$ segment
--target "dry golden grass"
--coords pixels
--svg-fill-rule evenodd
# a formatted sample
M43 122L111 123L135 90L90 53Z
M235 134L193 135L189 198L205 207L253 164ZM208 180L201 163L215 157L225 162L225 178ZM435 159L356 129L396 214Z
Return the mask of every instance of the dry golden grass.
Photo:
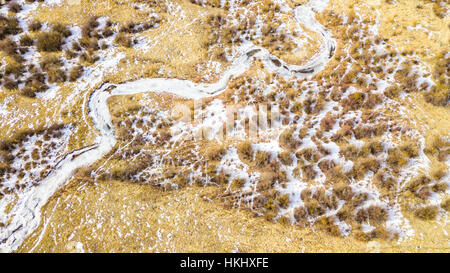
M115 22L126 23L130 21L142 21L148 18L149 11L145 11L134 8L136 1L130 0L120 1L109 0L105 1L85 0L64 0L61 6L50 6L40 9L36 12L33 13L34 19L43 22L83 25L84 21L91 16L108 16ZM154 12L160 12L162 9L156 5L153 8Z
M325 231L321 231L278 223L269 222L262 218L256 218L246 211L226 210L214 202L205 201L200 197L213 189L193 187L176 191L164 192L148 186L119 181L110 181L95 183L91 181L74 179L51 199L44 208L43 222L36 232L26 240L18 252L69 252L76 251L75 246L77 242L82 242L84 251L99 252L125 251L138 252L228 252L234 251L247 252L414 252L448 252L448 247L445 232L449 232L449 224L444 225L413 219L412 224L419 236L397 244L397 241L375 240L368 243L351 237L344 238L328 235ZM38 241L41 234L43 239Z

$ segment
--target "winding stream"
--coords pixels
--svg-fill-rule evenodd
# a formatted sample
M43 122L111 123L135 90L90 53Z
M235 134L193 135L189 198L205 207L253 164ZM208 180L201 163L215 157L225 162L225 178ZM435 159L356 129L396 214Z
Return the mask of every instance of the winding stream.
M107 102L108 98L112 96L135 94L145 92L168 93L191 99L196 99L218 95L225 90L230 79L240 75L247 71L255 59L261 60L267 68L273 72L285 75L294 75L301 78L309 77L322 69L333 55L336 48L336 43L329 32L315 19L315 2L311 0L308 4L295 7L294 14L297 25L301 24L320 34L322 38L322 42L319 52L306 64L301 66L288 64L275 56L271 55L268 50L254 45L248 42L241 47L240 55L232 63L230 67L216 83L208 84L195 83L187 80L157 78L143 79L116 85L112 84L104 84L92 93L88 102L89 114L93 120L93 124L100 134L96 141L97 144L74 151L68 154L58 163L53 171L36 186L25 190L19 197L16 204L11 211L12 219L8 226L0 229L0 252L14 252L32 232L39 227L41 220L41 210L48 200L54 193L68 182L76 169L93 164L113 149L117 141Z

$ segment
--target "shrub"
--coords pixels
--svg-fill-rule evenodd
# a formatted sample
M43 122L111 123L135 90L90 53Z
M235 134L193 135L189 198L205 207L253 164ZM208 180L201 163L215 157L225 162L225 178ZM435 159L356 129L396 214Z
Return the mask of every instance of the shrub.
M445 200L444 200L441 205L442 208L447 211L450 211L450 198L449 198Z
M81 60L86 62L92 64L99 60L99 57L92 51L88 50L87 52L83 52L80 57Z
M296 149L300 146L302 142L299 140L295 139L295 138L293 135L293 130L291 129L286 129L280 136L280 144L284 147L288 149Z
M255 162L256 166L261 167L263 167L267 165L270 161L270 154L267 152L262 151L258 151L256 154L255 158Z
M19 26L19 22L17 18L14 17L10 18L5 17L0 15L0 40L3 40L6 36L11 35L15 35L21 32L22 30Z
M447 169L443 167L438 169L433 172L432 177L437 180L439 180L446 176L447 172Z
M250 142L242 142L238 147L238 151L243 159L247 160L251 160L253 156L253 150L252 146Z
M44 73L42 73L39 69L35 68L31 68L33 69L29 69L29 71L31 74L31 75L27 80L27 82L32 81L38 82L41 83L45 83L46 78Z
M18 78L21 76L24 70L24 65L19 63L15 61L11 61L13 62L9 62L5 67L5 69L4 71L5 75L9 75L13 74Z
M337 184L333 186L333 192L339 199L347 201L351 200L354 195L353 191L350 186L342 182Z
M317 162L321 157L321 155L316 149L312 148L304 148L306 149L302 149L296 153L296 157L299 159L303 158L302 157L306 160L310 162Z
M103 50L104 50L108 49L109 45L105 42L104 41L100 44L100 48Z
M77 42L73 42L72 45L72 50L77 51L81 51L82 49L81 45Z
M369 154L376 155L383 151L383 149L382 144L378 141L371 141L368 143L366 143L362 150L362 153L365 154Z
M8 165L10 165L14 160L14 156L10 153L8 152L9 148L9 147L4 148L6 149L0 149L0 162L4 163ZM8 145L7 142L6 144Z
M31 81L27 81L25 86L21 91L22 96L35 97L35 94L38 93L45 92L49 87L44 83L40 81L34 80L29 80Z
M365 97L364 93L360 92L356 92L349 95L348 98L344 99L343 104L347 107L352 110L356 110L362 108L364 103Z
M68 59L72 59L78 56L78 53L73 51L69 49L65 51L65 57L66 55Z
M320 225L321 229L333 236L340 236L341 234L340 228L335 224L335 221L333 217L328 216L324 216L317 220L317 221Z
M83 24L82 29L82 35L88 37L92 37L91 31L92 33L93 29L97 28L99 25L98 20L97 22L98 17L94 16L92 16Z
M33 98L36 97L36 92L31 88L33 87L26 86L21 90L20 94L25 97Z
M299 207L294 210L294 217L298 222L303 221L307 219L307 212L305 208L303 207Z
M3 86L7 89L11 90L19 88L18 87L18 82L8 77L5 77L3 81Z
M18 47L16 43L12 40L8 38L1 41L0 42L0 50L2 50L6 54L13 57L17 55L18 51L17 49Z
M73 82L74 81L81 77L83 73L84 69L82 66L79 65L77 66L72 67L69 73L69 81Z
M444 137L439 135L434 135L433 140L432 138L431 143L427 143L427 147L425 150L426 153L429 153L435 156L436 156L439 161L446 161L447 156L450 151L450 141L448 140Z
M425 206L427 207L423 207L416 209L415 214L415 216L423 220L431 220L435 219L439 212L438 207L434 206Z
M426 186L422 187L417 191L413 193L419 198L423 200L426 200L430 198L432 194L432 191L428 185Z
M52 29L53 31L58 33L62 35L62 36L66 38L70 36L72 33L70 29L66 26L64 24L58 23L54 25L53 24Z
M226 152L226 150L223 146L219 145L212 145L207 151L207 156L208 160L220 160Z
M153 26L157 23L156 21L154 22L139 24L137 24L133 22L129 22L122 26L119 31L125 33L137 33L142 32L149 29L155 27Z
M13 148L14 144L12 142L3 140L0 140L0 151L11 151Z
M37 47L39 51L51 52L60 51L62 47L64 39L64 37L61 33L54 31L48 31L50 32L45 32L39 33L38 37L37 38Z
M280 207L284 209L287 209L289 205L290 199L290 198L289 194L282 194L284 195L279 195L277 198L277 202L279 206Z
M368 221L378 223L383 222L387 220L387 210L378 206L374 205L364 209L360 209L357 213L355 219L359 223Z
M317 217L324 214L325 213L325 209L317 200L313 199L312 199L305 202L305 206L307 211L309 215L313 217Z
M361 150L360 152L359 148L353 145L348 145L343 148L342 148L341 152L345 157L345 158L349 159L353 159L353 160L357 158L357 157L361 155L363 156L365 155Z
M376 173L380 167L380 163L374 158L369 157L358 160L355 164L349 175L355 178L361 177L365 175L368 171L373 171L371 172Z
M439 193L445 192L446 191L448 186L447 185L446 183L438 183L434 185L431 188L434 192Z
M367 242L373 239L386 239L390 237L390 233L385 228L381 226L377 226L375 229L370 232L365 233L360 230L356 231L355 233L355 237L359 240Z
M303 174L306 179L311 180L315 179L317 173L314 169L313 165L306 165L302 167Z
M445 18L447 14L447 10L444 5L444 4L439 3L435 2L433 5L433 11L436 16L440 18Z
M21 47L22 46L32 46L34 44L34 40L28 35L23 35L20 40Z
M387 127L385 124L381 123L382 124L372 125L374 126L366 125L361 125L355 128L354 131L355 136L357 139L368 138L379 136L383 134L387 129Z
M330 131L334 126L336 122L336 118L333 116L329 114L326 114L328 115L324 117L321 122L321 129L325 131Z
M59 68L55 67L54 67L47 71L48 79L49 83L64 82L67 80L67 76L65 71Z
M400 146L400 150L404 152L410 158L418 157L419 153L418 149L417 144L412 143L408 143Z
M31 31L37 31L41 29L42 27L42 23L38 21L33 21L28 25L30 26L28 26Z
M56 67L58 68L62 66L63 64L61 60L57 56L53 55L47 55L43 57L40 62L40 66L43 71L48 71L55 68Z
M21 56L24 54L28 52L29 50L29 48L21 46L22 47L17 48L19 49L19 53L21 54L19 54L15 56L14 56L16 60L20 61L21 62L25 61L25 59Z
M124 25L122 26L121 27L119 31L121 32L134 33L138 32L137 31L137 24L133 22L129 22Z
M308 188L304 189L303 189L300 195L301 198L304 202L310 199L311 199L312 195L312 191Z
M350 220L353 214L354 209L351 205L345 204L336 214L336 215L340 221L343 221Z
M438 87L434 86L431 90L427 92L423 95L426 102L430 103L436 106L446 106L449 104L450 100L450 89L448 85L443 84L443 85Z
M407 189L412 192L416 192L418 190L422 187L431 183L431 179L425 175L420 175L420 176L411 181L407 186Z
M379 170L375 175L374 177L374 181L378 186L387 190L392 190L394 187L396 182L395 182L394 178L386 174L383 170Z
M384 95L389 98L393 99L398 97L400 93L400 89L394 86L393 86L386 88L384 92Z
M293 113L300 114L301 114L301 112L303 108L303 104L300 102L295 102L293 106L292 105L291 110Z
M291 153L287 152L283 152L279 154L280 162L281 160L282 164L287 165L291 165L293 161L292 158Z
M101 34L104 38L107 38L113 35L114 33L114 31L110 28L106 27L105 30L104 28Z
M0 161L0 175L4 175L5 173L9 172L11 168L10 169L10 165L5 162ZM1 198L1 193L0 195L0 200Z
M266 188L265 189L265 190L270 189L272 189L273 185L277 182L282 185L287 181L287 175L285 171L279 169L275 171L262 171L260 180L270 186Z
M246 181L246 179L238 178L236 180L235 178L232 182L232 186L236 188L241 188L245 185Z
M407 164L407 155L398 149L392 148L394 149L390 149L389 148L387 161L390 166L394 168L398 168L402 167Z
M264 171L266 172L261 172L260 179L260 180L257 185L257 191L261 192L269 190L273 188L273 186L276 182L276 177L274 172L270 171Z
M364 107L371 109L383 102L383 98L381 95L377 94L369 93L366 100L364 104Z
M93 37L89 38L87 37L83 37L80 41L80 45L89 50L94 50L94 51L99 49L98 40L98 38Z

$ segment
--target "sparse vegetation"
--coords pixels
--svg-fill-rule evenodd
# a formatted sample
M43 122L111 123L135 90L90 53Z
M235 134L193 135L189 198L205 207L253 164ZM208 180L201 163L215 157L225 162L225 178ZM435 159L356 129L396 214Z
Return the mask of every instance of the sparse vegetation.
M449 210L450 212L450 198L448 198L442 202L441 207L448 212Z
M449 139L439 135L435 135L432 140L430 144L427 145L426 152L432 154L437 157L439 161L445 161L447 158L450 151L450 143Z
M301 145L301 141L296 139L294 135L292 130L285 130L280 136L280 145L288 149L295 149L299 146Z
M163 190L175 190L191 185L202 187L204 200L221 202L226 208L250 209L255 216L287 225L294 224L300 227L311 225L334 236L341 236L348 232L363 240L397 238L385 228L388 217L402 217L390 213L392 208L408 197L414 216L426 220L435 219L442 209L449 211L445 165L450 147L447 135L438 136L430 142L428 137L425 152L434 165L422 175L411 179L415 163L423 160L417 120L404 116L412 92L422 92L426 101L439 106L448 106L448 52L437 56L438 64L432 74L422 72L420 56L410 50L398 51L391 40L382 34L376 35L368 29L376 22L351 8L345 15L326 10L316 14L340 45L328 52L330 60L322 71L305 79L270 70L274 68L289 70L284 64L301 62L290 55L306 56L315 52L316 41L314 33L300 49L292 37L303 39L303 34L293 32L284 10L270 1L237 3L230 16L228 3L191 0L190 8L206 9L208 13L203 17L200 31L193 25L192 38L201 37L198 55L202 58L192 71L184 68L195 62L166 63L149 52L141 54L141 46L133 48L141 35L134 35L159 25L160 20L149 16L147 22L138 22L138 17L129 20L113 15L115 22L94 15L81 24L81 38L75 38L77 29L42 16L35 16L41 21L29 21L28 32L23 34L17 17L0 16L0 48L4 57L1 67L0 79L8 97L28 105L39 104L36 94L45 91L55 83L71 82L70 87L89 81L93 69L85 67L123 51L127 57L120 62L120 69L107 75L105 79L112 83L150 77L185 79L200 83L218 80L220 70L227 67L237 47L245 40L265 48L278 58L255 59L250 69L242 75L234 76L219 99L224 103L233 103L241 108L266 103L280 108L280 126L248 140L227 140L222 143L208 140L175 142L176 135L172 138L172 124L162 111L182 99L162 93L153 99L144 100L138 95L119 99L111 96L109 103L118 143L110 153L93 166L77 171L75 178L85 181L124 180L131 184L149 184ZM0 144L0 177L12 171L10 150L21 141ZM33 162L24 163L19 179L43 162L40 148L35 148L27 155ZM79 123L70 145L76 146L85 142L86 129ZM61 119L80 119L80 109L70 109L62 113ZM171 37L171 47L178 57L187 55ZM425 205L435 196L444 197L440 207ZM266 150L267 140L278 142L274 151ZM292 211L291 199L297 201L299 194L303 203ZM237 121L247 130L251 116ZM431 74L436 84L419 83ZM70 98L70 92L61 87L61 97ZM218 62L216 72L210 73L212 62ZM148 66L157 67L151 72L139 72ZM21 11L8 2L12 13ZM241 162L233 156L236 147ZM202 108L208 114L216 113L208 108ZM144 106L144 102L155 101L151 106ZM253 19L256 12L260 13L257 21ZM269 126L273 124L268 110ZM81 102L73 101L77 108ZM30 98L17 97L16 93ZM135 5L136 12L142 7Z
M9 1L8 7L9 11L15 13L17 13L21 11L22 10L22 6L18 3L14 1L10 2Z
M29 36L30 35L25 35L21 37L20 42L21 46L32 46L34 43L34 39Z
M39 31L42 27L42 23L38 21L32 21L29 25L29 29L32 31Z
M62 47L64 41L64 37L61 33L54 31L49 31L47 32L42 32L38 34L37 39L37 47L39 51L52 52L60 51Z
M253 150L251 144L252 143L247 142L243 142L238 146L238 150L239 152L241 157L245 160L251 160L253 157Z
M212 145L207 151L207 159L210 160L220 160L223 156L225 154L226 150L223 146L217 145Z
M437 207L435 206L426 206L428 207L424 207L418 208L415 212L415 216L423 220L431 220L435 219L438 214L439 211Z
M267 165L270 161L270 154L267 152L262 151L258 151L256 154L255 158L255 162L256 166L261 167L263 167Z
M383 222L387 220L387 210L384 208L377 206L373 205L366 209L361 209L357 212L356 217L356 221L361 223L362 222L370 221L371 222L378 223Z
M82 66L76 66L72 68L69 73L69 80L73 82L74 81L75 81L82 76L84 70Z

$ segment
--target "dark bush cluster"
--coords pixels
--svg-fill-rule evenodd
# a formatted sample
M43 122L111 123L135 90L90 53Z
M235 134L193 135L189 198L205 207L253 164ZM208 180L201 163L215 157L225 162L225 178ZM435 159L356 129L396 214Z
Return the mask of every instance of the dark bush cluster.
M51 30L53 31L43 32L38 34L37 39L37 49L40 51L49 52L53 52L60 51L62 48L63 43L64 45L64 37L61 33Z
M21 146L23 142L27 141L28 139L34 135L43 135L44 139L48 140L52 138L57 138L61 136L62 129L66 126L62 124L58 124L47 128L38 129L34 130L26 130L18 134L7 140L0 141L0 175L15 173L19 173L23 172L23 170L11 168L11 164L15 159L11 152L16 148ZM45 156L49 151L42 151ZM33 160L37 160L39 158L33 158Z
M6 17L1 15L0 18L0 40L3 40L6 36L10 35L14 35L19 33L23 30L19 27L19 23L17 18L13 17Z

